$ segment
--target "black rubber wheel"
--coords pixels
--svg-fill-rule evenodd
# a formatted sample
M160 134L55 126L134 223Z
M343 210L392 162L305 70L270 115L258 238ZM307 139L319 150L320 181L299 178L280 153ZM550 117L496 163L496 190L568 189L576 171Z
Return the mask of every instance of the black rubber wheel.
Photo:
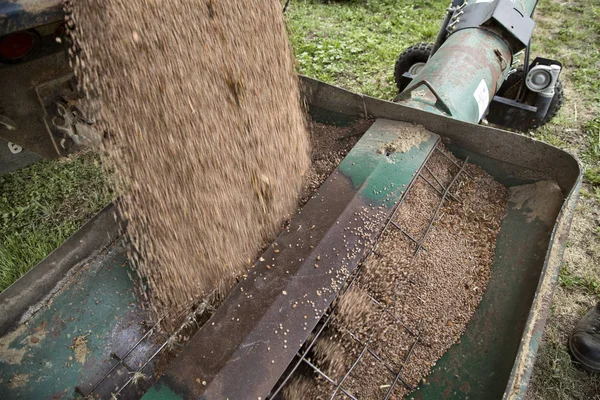
M395 81L399 91L402 92L408 84L405 79L402 79L402 75L407 72L414 72L419 67L425 64L428 60L432 50L433 45L429 43L419 43L407 48L397 59L395 64L394 75Z
M527 122L520 120L513 125L510 121L503 124L506 128L524 132L538 128L546 124L556 116L564 101L564 91L560 78L556 83L554 96L552 99L546 115L543 120L533 119ZM518 96L519 89L525 76L523 68L519 67L517 71L509 76L498 91L497 95L506 98L514 100ZM533 105L535 98L535 94L531 93L524 100L525 104Z

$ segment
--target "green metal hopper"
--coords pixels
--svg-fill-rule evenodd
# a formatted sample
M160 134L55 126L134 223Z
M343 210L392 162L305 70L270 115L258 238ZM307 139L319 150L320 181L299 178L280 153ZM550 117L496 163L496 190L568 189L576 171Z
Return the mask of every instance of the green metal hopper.
M164 354L177 351L179 346L152 328L136 288L137 280L125 257L126 243L120 237L120 227L113 206L109 206L42 262L0 295L0 398L79 398L90 395L108 399L113 392L128 398L166 398L268 398L298 358L294 351L278 354L273 364L262 355L260 348L251 346L254 335L265 331L265 324L281 321L291 324L296 316L290 313L273 313L281 299L281 288L293 291L303 270L300 263L283 276L273 270L273 278L258 286L243 279L217 310L207 310L211 316L175 359ZM438 363L426 383L410 396L417 398L524 398L558 274L581 181L581 172L577 160L564 151L522 135L460 121L393 103L356 94L307 78L302 78L303 89L313 120L344 127L359 118L417 123L435 134L411 153L412 161L397 162L397 184L409 183L433 148L438 135L451 141L447 146L458 158L477 164L506 186L553 180L560 188L559 203L548 202L542 218L531 218L531 203L511 203L498 238L492 277L482 301L460 342L452 347ZM377 123L364 136L332 176L313 197L320 202L319 196L335 190L338 208L312 209L311 202L289 223L315 217L327 225L311 245L316 246L331 235L337 221L345 217L345 205L369 201L378 202L391 211L403 193L377 197L367 194L391 176L389 166L372 154L363 152L387 134ZM230 321L242 286L258 296L243 327L234 329L224 321ZM542 185L538 197L557 197ZM297 338L308 336L316 321ZM157 370L165 372L160 378L153 375ZM311 280L304 274L302 286Z

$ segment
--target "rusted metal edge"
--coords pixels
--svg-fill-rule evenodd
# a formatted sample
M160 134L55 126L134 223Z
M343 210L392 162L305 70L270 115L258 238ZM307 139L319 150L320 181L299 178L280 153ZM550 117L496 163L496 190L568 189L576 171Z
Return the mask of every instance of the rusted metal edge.
M376 151L396 137L393 130L386 130L384 126L392 121L381 123L378 119L319 190L293 219L245 278L239 283L209 321L203 326L144 398L265 399L337 295L348 276L368 253L406 190L439 141L439 137L433 134L417 148L413 147L408 153L393 153L388 156Z

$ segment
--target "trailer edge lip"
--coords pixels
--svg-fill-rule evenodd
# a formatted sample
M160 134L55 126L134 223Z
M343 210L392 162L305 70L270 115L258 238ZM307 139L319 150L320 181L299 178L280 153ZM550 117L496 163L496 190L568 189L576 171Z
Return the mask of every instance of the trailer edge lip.
M539 282L534 297L521 340L516 358L503 396L503 400L520 400L525 398L538 351L540 345L552 302L554 291L559 275L574 213L578 200L583 177L581 171L578 180L565 200L556 221L550 240Z

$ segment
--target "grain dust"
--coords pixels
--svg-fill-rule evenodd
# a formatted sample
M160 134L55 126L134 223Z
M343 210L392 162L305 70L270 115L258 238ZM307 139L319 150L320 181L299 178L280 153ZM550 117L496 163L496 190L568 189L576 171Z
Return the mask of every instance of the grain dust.
M258 0L250 2L202 0L176 0L166 5L158 1L126 2L115 0L68 0L65 7L72 44L70 55L82 92L101 102L99 127L105 132L106 165L115 170L121 195L120 211L128 221L128 235L132 244L131 257L137 267L156 318L169 313L162 326L172 331L177 324L174 318L215 289L224 295L261 248L279 232L282 221L294 211L304 176L309 166L309 141L290 47L288 43L280 3L275 0Z
M381 154L398 152L401 153L405 153L410 150L413 146L417 146L428 139L430 138L431 133L422 126L405 122L401 122L383 119L378 120L379 126L384 129L395 134L397 138L386 144L377 151Z
M510 188L510 201L516 209L522 209L526 213L528 222L530 223L537 219L552 226L554 225L557 212L560 208L564 200L564 196L560 188L556 182L550 181L540 181L531 184L516 186Z

